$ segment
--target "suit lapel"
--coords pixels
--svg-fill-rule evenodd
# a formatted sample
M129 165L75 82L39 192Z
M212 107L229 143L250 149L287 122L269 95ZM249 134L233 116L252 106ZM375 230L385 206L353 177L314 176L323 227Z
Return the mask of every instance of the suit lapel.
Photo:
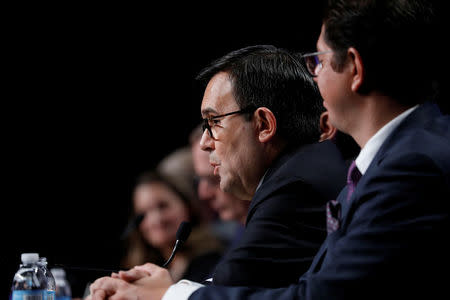
M439 108L434 104L430 103L426 103L421 105L407 117L399 125L386 139L381 146L365 173L362 177L355 190L349 200L350 201L346 201L347 187L344 188L338 198L341 204L342 210L341 214L342 218L341 226L346 227L350 220L347 219L350 210L358 204L358 187L364 186L364 183L371 175L386 156L393 145L400 139L402 134L412 128L423 128L426 123L432 119L439 116L440 114Z

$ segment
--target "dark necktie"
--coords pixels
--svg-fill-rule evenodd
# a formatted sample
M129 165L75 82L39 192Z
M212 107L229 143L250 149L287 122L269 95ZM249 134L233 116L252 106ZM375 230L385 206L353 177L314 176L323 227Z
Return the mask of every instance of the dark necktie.
M341 205L338 201L334 200L330 200L327 204L326 210L327 218L327 230L329 234L335 231L340 227L341 217ZM348 203L351 196L354 191L356 186L362 175L358 169L354 160L349 168L347 176L347 195L346 199Z
M347 200L348 202L357 184L362 176L356 165L355 161L353 161L349 168L347 178L347 183L348 189L347 196Z

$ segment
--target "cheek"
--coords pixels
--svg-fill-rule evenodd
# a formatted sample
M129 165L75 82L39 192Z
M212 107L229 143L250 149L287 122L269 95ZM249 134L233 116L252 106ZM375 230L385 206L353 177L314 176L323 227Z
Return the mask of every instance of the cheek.
M141 223L139 227L139 231L142 237L150 244L154 243L153 242L153 235L154 235L151 222L147 220L149 219L147 218L145 218Z
M224 157L223 161L228 169L235 170L242 169L242 166L245 166L245 162L247 161L248 151L249 153L248 146L249 146L247 142L249 138L242 136L240 139L233 141L232 140L228 146L221 149L223 159Z
M329 98L330 91L332 88L332 86L333 82L324 74L320 74L320 75L317 80L317 84L319 88L320 93L325 102L328 102Z
M183 221L189 221L189 215L188 210L186 207L182 206L176 206L178 207L172 209L168 215L166 217L166 221L170 223L171 223L171 227L176 229L177 231L179 224Z
M340 87L341 83L335 77L331 77L324 74L324 76L321 76L318 81L318 85L321 95L323 99L323 103L324 107L328 110L330 114L330 119L334 112L335 112L336 104L340 102L341 94Z

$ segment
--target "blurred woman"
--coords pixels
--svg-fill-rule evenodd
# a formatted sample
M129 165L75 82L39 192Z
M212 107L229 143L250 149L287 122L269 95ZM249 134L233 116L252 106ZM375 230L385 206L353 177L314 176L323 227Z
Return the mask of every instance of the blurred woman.
M181 247L168 267L169 272L174 280L178 280L182 278L199 281L209 278L215 266L222 254L222 248L217 239L204 227L199 224L198 214L193 208L190 198L183 193L171 180L156 172L148 172L141 175L135 187L133 195L133 205L134 217L140 221L135 230L128 238L127 253L121 267L128 268L150 262L161 265L170 257L176 240L176 233L181 222L188 221L192 224L192 233L186 242Z

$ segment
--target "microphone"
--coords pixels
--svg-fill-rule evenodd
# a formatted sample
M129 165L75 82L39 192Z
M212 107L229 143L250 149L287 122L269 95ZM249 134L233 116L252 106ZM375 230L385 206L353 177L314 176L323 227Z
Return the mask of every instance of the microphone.
M180 225L177 231L176 236L176 241L171 255L167 261L161 267L166 268L174 258L175 254L181 245L186 241L189 236L191 232L191 225L189 222L183 221Z
M173 259L177 251L181 246L188 238L192 230L190 222L182 221L177 231L176 236L176 242L171 255L167 261L162 265L163 269L167 267ZM53 266L62 268L75 270L90 271L110 273L113 272L118 273L119 270L97 268L83 267L72 266L63 264L53 264ZM130 221L127 228L124 232L123 236L125 237L135 228L141 223L145 215L137 215L134 219Z

